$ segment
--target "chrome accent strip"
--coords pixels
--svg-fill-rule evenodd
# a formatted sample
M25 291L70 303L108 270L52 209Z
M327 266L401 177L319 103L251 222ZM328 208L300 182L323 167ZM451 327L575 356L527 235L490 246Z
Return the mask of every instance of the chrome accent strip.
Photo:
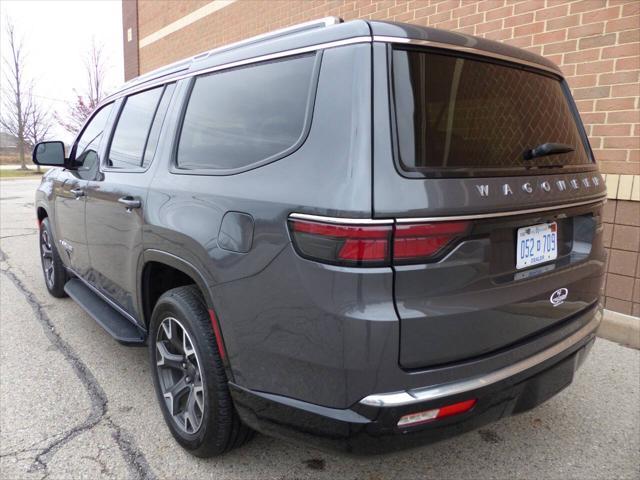
M530 369L559 354L575 345L592 334L601 321L602 311L598 310L593 319L586 325L568 337L551 347L512 365L485 375L447 384L404 391L370 395L362 399L359 403L372 406L383 407L392 407L403 406L428 401L459 394L478 389L501 381Z
M349 218L333 217L296 213L292 213L288 216L290 218L336 224L341 225L393 225L393 219L387 219Z
M370 36L360 36L346 39L287 50L279 52L245 59L216 66L193 71L167 78L160 78L129 87L117 92L106 98L96 108L96 110L103 105L116 99L166 84L179 81L188 78L218 71L260 62L321 50L360 43L370 43L372 40Z
M402 224L424 222L453 221L460 220L468 220L505 217L557 210L561 209L577 207L583 205L594 204L606 201L606 197L601 197L597 199L553 206L511 211L486 213L484 214L477 214L446 216L426 217L406 218L398 218L396 222Z
M377 35L372 37L374 42L395 43L417 45L455 51L493 58L510 62L520 64L550 72L558 76L563 77L562 72L547 66L513 57L496 53L489 52L471 47L460 46L451 44L426 40L422 40L388 36L379 36Z

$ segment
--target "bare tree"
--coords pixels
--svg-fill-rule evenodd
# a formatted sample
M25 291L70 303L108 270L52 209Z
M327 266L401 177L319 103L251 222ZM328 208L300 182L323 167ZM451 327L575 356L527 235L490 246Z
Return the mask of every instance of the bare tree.
M76 98L75 102L69 105L67 113L63 116L57 113L55 115L56 120L70 133L75 134L78 132L88 117L105 96L104 87L104 80L106 69L106 63L103 51L103 46L96 43L94 38L85 59L86 79L87 83L85 87L85 92L79 93L75 89Z
M50 112L46 110L39 104L33 101L34 97L30 93L29 98L29 102L27 110L28 114L27 118L26 143L32 150L37 143L47 140L52 123ZM40 165L37 166L37 171L40 172Z
M10 134L17 138L19 156L22 169L26 170L25 151L28 120L29 114L28 107L29 101L27 95L30 90L24 75L24 51L22 41L17 38L14 25L7 16L6 23L9 57L2 60L5 66L4 71L6 90L3 94L2 109L0 117L0 126Z

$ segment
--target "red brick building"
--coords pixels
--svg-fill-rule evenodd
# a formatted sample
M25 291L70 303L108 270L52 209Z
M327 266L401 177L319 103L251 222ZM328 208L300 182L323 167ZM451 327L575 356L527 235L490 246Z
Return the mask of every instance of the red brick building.
M125 77L129 79L177 60L235 41L282 27L326 16L338 16L346 20L365 18L405 22L461 32L497 40L541 54L561 66L572 90L601 170L606 176L609 200L606 207L606 244L610 252L605 294L607 309L640 317L640 121L640 0L381 0L123 0L123 21Z

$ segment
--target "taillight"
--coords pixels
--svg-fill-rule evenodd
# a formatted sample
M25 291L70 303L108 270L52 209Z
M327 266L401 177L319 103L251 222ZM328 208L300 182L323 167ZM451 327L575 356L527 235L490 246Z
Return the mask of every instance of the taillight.
M392 264L400 264L426 262L436 257L457 238L469 232L470 222L441 222L410 224L345 225L290 218L289 223L295 248L299 254L305 258L331 264L351 266L388 266Z
M356 226L331 224L294 219L290 219L289 223L292 233L294 245L300 255L307 258L333 264L356 266L381 266L388 265L390 260L390 242L392 231L392 225Z
M426 260L437 255L456 238L466 233L469 228L469 222L433 222L435 223L413 224L399 224L395 226L393 249L393 257L395 263L414 263L420 260Z

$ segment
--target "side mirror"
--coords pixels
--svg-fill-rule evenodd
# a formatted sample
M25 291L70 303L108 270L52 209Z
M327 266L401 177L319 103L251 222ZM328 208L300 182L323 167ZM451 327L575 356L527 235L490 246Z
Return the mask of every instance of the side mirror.
M32 156L33 163L37 165L64 167L66 163L64 143L60 141L47 141L38 143L34 148Z

